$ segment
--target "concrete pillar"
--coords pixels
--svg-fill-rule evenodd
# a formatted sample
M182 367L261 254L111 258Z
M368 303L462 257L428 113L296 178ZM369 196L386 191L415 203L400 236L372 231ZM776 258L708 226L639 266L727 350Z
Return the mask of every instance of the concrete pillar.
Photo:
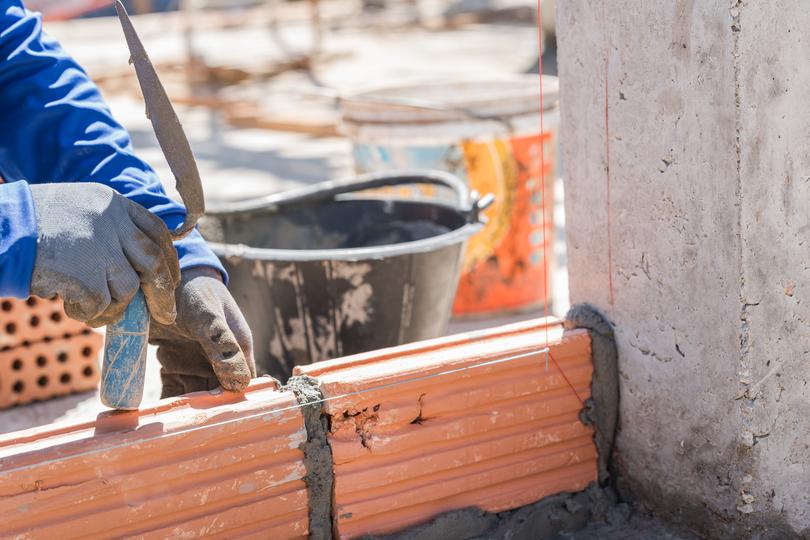
M558 4L558 42L562 110L561 141L563 153L571 301L594 303L615 325L620 354L621 414L617 459L628 492L711 534L789 538L810 532L810 175L810 37L810 10L802 0L732 1L567 0Z

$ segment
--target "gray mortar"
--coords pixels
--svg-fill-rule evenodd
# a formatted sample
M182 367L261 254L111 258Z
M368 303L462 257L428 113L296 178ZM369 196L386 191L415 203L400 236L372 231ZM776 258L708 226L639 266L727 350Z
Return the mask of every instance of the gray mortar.
M446 513L427 523L391 535L365 536L362 540L551 540L574 539L582 540L629 539L691 540L698 538L687 532L673 530L647 513L620 502L611 488L601 488L593 484L583 491L573 494L562 494L550 497L515 510L493 514L473 507Z
M556 538L559 533L576 531L584 527L590 516L590 505L592 498L598 499L603 490L592 487L585 491L571 495L559 495L546 498L538 502L513 511L498 513L491 513L475 508L467 508L446 513L429 522L391 535L365 536L362 540L408 540L473 539L480 540L489 539L540 540L548 538Z
M618 421L619 387L617 348L612 327L596 309L586 304L572 306L567 314L564 323L565 329L583 328L589 330L591 334L594 371L591 388L591 398L586 401L585 407L580 416L585 424L594 426L595 430L594 440L598 451L599 483L604 486L612 478L615 484L616 479L611 462L611 455Z
M329 540L333 539L332 522L333 471L332 451L327 439L329 428L327 418L322 414L321 405L323 398L316 379L308 376L295 376L290 379L284 389L293 392L302 408L307 435L307 441L301 445L304 455L304 461L307 472L305 479L308 491L310 540Z

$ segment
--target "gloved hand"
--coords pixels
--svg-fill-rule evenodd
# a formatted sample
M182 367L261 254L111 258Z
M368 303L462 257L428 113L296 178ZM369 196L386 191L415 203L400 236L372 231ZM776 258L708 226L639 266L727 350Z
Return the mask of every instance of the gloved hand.
M161 375L163 385L161 397L170 397L189 392L215 389L220 385L229 391L242 391L256 374L251 332L240 310L224 284L219 271L206 267L199 267L183 271L180 284L176 292L177 316L174 325L165 325L153 319L150 331L150 343L158 346L157 357L162 366Z
M31 284L31 294L45 298L62 297L67 315L95 327L102 326L119 319L139 288L143 290L152 317L165 324L172 324L176 314L174 292L180 278L177 254L166 226L158 217L104 185L95 183L57 183L30 186L37 221L38 243Z

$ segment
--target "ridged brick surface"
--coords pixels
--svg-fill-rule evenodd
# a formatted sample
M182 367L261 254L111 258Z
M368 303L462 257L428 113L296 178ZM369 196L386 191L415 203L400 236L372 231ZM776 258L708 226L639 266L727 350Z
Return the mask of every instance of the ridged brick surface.
M593 430L578 420L583 401L589 397L592 372L590 337L585 330L564 331L556 321L543 320L442 339L296 368L297 373L317 377L325 398L324 411L331 416L330 442L333 450L335 482L334 517L340 538L401 530L451 510L471 506L494 512L520 507L552 494L579 491L597 479L597 452L592 439ZM461 371L473 365L516 356L521 358ZM544 350L547 336L551 356L547 368Z
M96 332L85 329L82 333L68 337L11 348L0 352L0 409L69 394L75 392L95 390L99 382L98 354L103 343L103 337Z
M159 402L153 408L123 413L103 413L96 421L74 426L53 426L0 436L0 537L49 538L200 538L304 538L308 532L305 469L299 445L307 439L302 416L291 393L276 390L275 383L266 379L254 380L245 395L202 392Z
M62 301L58 299L50 300L35 297L31 297L26 300L7 298L0 299L0 350L18 346L27 343L34 343L50 338L60 338L81 333L88 328L82 323L68 318L64 311Z

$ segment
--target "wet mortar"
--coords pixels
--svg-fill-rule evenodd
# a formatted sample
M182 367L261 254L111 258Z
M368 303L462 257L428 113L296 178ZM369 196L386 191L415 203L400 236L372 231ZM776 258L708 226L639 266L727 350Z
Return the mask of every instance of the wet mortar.
M309 503L309 539L314 540L329 540L333 538L332 529L332 498L333 486L332 451L327 439L329 428L326 415L322 414L321 405L323 398L316 379L308 376L295 376L290 379L283 390L292 391L300 404L307 433L307 441L300 447L304 453L304 462L306 470L305 482L307 486Z
M619 501L613 489L592 485L585 490L574 494L559 494L514 510L498 513L489 513L476 508L468 508L446 513L427 523L410 528L405 531L388 535L366 536L362 540L608 540L697 540L697 536L685 531L674 529L644 510Z
M612 477L615 481L616 475L610 466L613 444L617 427L619 400L618 355L613 330L609 322L594 308L586 304L572 306L564 320L564 328L570 329L580 328L590 330L593 361L594 368L591 387L591 398L587 400L580 416L584 424L593 426L595 430L594 441L598 450L599 482L604 486Z

